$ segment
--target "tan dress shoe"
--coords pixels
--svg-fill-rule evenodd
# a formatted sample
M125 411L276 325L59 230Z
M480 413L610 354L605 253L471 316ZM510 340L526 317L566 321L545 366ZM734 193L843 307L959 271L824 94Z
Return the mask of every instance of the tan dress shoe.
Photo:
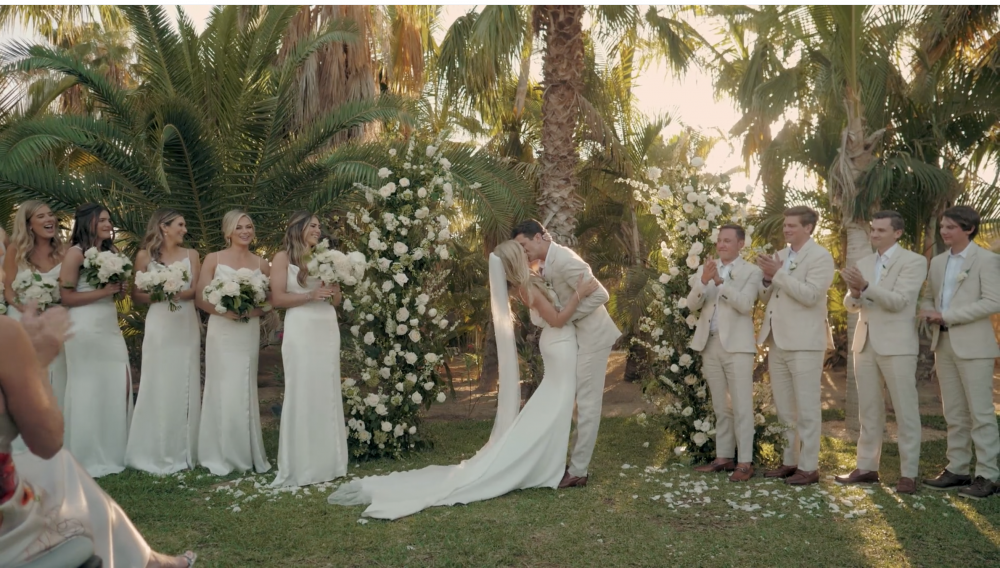
M733 474L729 478L729 482L746 482L754 476L754 469L751 463L742 463L737 465Z
M722 471L733 471L736 467L736 462L730 458L724 461L715 461L695 467L694 471L702 473L714 473Z
M783 465L776 469L768 471L763 475L767 478L786 478L791 476L798 470L796 465Z
M917 491L917 484L915 479L905 477L901 477L898 482L896 488L896 492L902 494L915 494Z
M879 475L877 471L871 471L863 473L860 470L856 469L847 475L841 475L835 476L835 481L841 484L877 483L879 482Z
M819 471L805 472L807 471L797 470L795 474L785 479L785 484L796 486L802 486L819 483Z

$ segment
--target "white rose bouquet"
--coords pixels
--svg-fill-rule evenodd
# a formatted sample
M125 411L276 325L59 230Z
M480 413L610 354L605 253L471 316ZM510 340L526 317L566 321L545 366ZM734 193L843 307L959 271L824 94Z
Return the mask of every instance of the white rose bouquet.
M348 286L355 286L363 279L367 263L365 256L361 253L356 251L347 254L331 248L326 238L316 245L307 262L307 269L310 276L317 278L325 285L340 284Z
M271 308L266 302L266 295L269 288L269 279L262 274L258 274L246 268L237 269L235 276L216 276L203 291L203 299L213 305L216 312L221 315L230 312L236 314L241 322L249 322L249 314L254 308L263 308L266 312Z
M136 274L135 284L140 290L149 294L152 302L159 302L168 301L170 312L177 311L180 307L177 298L183 290L185 284L189 282L191 277L186 264L182 262L175 262L168 266L151 262L146 272L141 271Z
M31 271L21 271L13 281L12 288L18 304L23 305L33 301L37 301L39 312L50 306L59 303L60 295L58 281L54 278Z
M126 283L132 274L133 263L126 255L111 251L98 251L96 247L91 247L84 254L84 260L79 276L95 289L103 288L109 284Z

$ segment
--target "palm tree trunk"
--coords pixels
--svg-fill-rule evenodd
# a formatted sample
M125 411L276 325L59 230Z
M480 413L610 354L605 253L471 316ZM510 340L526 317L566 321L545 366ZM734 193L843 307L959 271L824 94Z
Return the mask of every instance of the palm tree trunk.
M533 17L535 34L544 29L546 41L543 60L542 153L540 161L542 166L538 199L539 212L544 222L558 241L571 246L576 244L577 213L582 209L583 202L576 193L579 154L575 138L584 63L584 50L582 22L585 7L569 5L534 6Z

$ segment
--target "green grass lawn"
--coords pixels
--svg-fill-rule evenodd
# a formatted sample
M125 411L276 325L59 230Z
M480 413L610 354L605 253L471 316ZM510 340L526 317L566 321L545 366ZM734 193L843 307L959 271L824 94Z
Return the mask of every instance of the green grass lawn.
M882 468L884 485L845 488L833 483L831 475L853 469L855 446L835 439L823 438L821 485L797 490L759 476L746 484L730 484L724 475L698 475L672 454L673 442L652 420L644 426L631 419L604 419L588 485L585 489L523 491L466 506L435 508L398 521L359 522L361 509L327 505L328 487L278 493L257 490L275 475L212 477L206 469L160 478L132 471L100 479L101 485L119 502L155 549L174 554L189 548L199 552L199 566L542 566L547 567L610 566L997 566L1000 562L1000 495L981 502L923 489L913 498L892 493L899 472L896 445L885 446ZM489 436L491 422L428 422L437 447L401 462L381 461L350 466L350 472L360 476L433 464L451 464L473 454ZM944 465L945 441L923 443L922 476L935 475ZM277 456L277 430L265 430L268 456Z

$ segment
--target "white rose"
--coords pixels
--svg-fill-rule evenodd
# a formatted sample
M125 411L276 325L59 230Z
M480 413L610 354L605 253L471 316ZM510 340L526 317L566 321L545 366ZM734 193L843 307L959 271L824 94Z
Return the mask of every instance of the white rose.
M434 308L432 308L428 310L427 315L432 318L436 317L437 315L437 310Z
M343 380L343 386L349 388L355 386L356 382L353 378L347 378Z
M426 362L432 364L436 363L438 361L438 357L436 354L432 353L427 353L424 357Z
M398 438L402 436L403 435L405 430L402 424L397 424L395 428L394 429L394 437Z
M409 433L409 434L413 435L416 434L417 430L416 426L411 426L408 431Z
M439 323L439 327L442 329L444 329L448 326L449 322L447 319L442 319Z
M672 276L678 276L679 274L679 270L676 266L672 266L669 270L669 274Z
M405 243L400 242L396 242L393 246L393 251L397 256L401 256L405 254L409 249Z
M417 380L417 376L413 373L408 373L405 378L407 382L413 383L415 384Z
M391 375L391 371L389 368L385 367L381 367L379 371L380 376L385 379L388 379Z
M421 335L418 330L414 329L410 331L409 336L410 340L414 342L418 342L421 338Z
M696 445L701 446L705 443L708 439L707 435L703 432L698 431L692 436L692 440Z
M682 205L682 209L685 213L689 214L693 213L694 209L694 205L690 203L685 203Z
M439 392L436 398L436 399L438 403L442 403L446 401L446 396L444 392Z
M406 321L409 317L410 314L406 307L401 307L396 313L396 319L401 322Z
M412 397L410 397L414 404L420 404L423 400L423 399L422 395L418 392L413 392L411 396Z
M365 344L370 345L374 344L375 338L374 333L369 331L365 335L363 341L364 339Z
M393 288L393 283L390 281L386 281L382 284L381 288L383 292L388 292L392 290Z
M659 216L663 211L662 207L658 204L654 203L650 208L650 212L654 215L655 215Z
M423 384L423 388L427 391L429 391L433 389L435 385L433 381L428 381Z
M698 235L700 233L700 229L697 224L693 223L689 225L688 224L687 231L688 235L693 237L694 236Z
M449 160L443 157L439 160L439 162L442 168L446 171L450 170L450 168L451 164ZM449 184L445 184L446 190L446 191L450 191L450 189L448 189Z
M387 178L392 173L388 168L382 167L378 172L378 177L382 179Z
M686 450L686 447L682 446L678 446L674 448L674 451L675 455L679 456L683 454Z
M384 404L378 404L375 408L376 415L377 414L381 416L384 416L388 414L388 409L386 408Z
M418 306L425 305L429 300L430 299L428 295L424 293L422 293L416 297L415 301Z
M405 285L408 281L408 277L403 273L398 273L393 276L393 280L394 280L401 286Z
M654 182L655 182L661 177L662 171L661 169L654 167L649 167L647 170L647 178Z
M689 254L694 255L700 255L704 250L704 245L700 242L695 242L692 246Z
M670 275L662 272L659 278L659 282L663 284L667 284L671 281L671 277Z
M434 156L437 151L437 147L428 145L426 148L426 156L429 158Z
M678 362L681 366L686 367L690 366L693 361L692 357L687 353L681 355Z
M378 394L374 393L370 393L364 400L367 405L374 408L379 404L380 398Z
M384 432L388 432L392 431L393 428L391 423L386 421L382 421L384 422L381 422L381 430Z
M690 314L686 317L685 321L689 327L693 329L697 323L697 318L694 314Z
M402 178L399 182L399 186L404 188L409 186L410 185L410 181L406 178Z
M408 327L404 324L398 324L395 329L396 335L404 335L408 332Z
M705 160L700 157L696 157L692 158L690 163L692 167L699 168L703 166L705 162L703 161Z
M356 325L350 328L350 330L353 336L357 337L359 334L360 330L360 326Z
M685 384L691 386L697 383L697 377L694 375L690 375L690 374L686 376L684 380Z
M395 389L400 392L404 392L405 388L405 384L402 382L400 382L395 385Z
M685 408L684 408L682 412L681 413L682 416L687 417L691 416L693 413L693 408L689 406Z
M425 198L427 195L427 190L422 187L417 190L417 194L419 198Z
M695 255L689 255L686 260L686 264L689 268L693 270L697 269L701 265L699 256Z
M663 200L667 200L672 198L672 193L669 186L664 186L660 187L657 193L658 197Z
M686 200L692 204L697 202L698 200L698 194L692 191L689 191L686 195ZM686 189L690 188L690 186L688 186Z
M687 306L687 302L686 298L681 298L677 300L676 305L678 309L685 309Z
M672 364L670 367L670 371L673 373L677 373L681 370L680 369L677 364Z

